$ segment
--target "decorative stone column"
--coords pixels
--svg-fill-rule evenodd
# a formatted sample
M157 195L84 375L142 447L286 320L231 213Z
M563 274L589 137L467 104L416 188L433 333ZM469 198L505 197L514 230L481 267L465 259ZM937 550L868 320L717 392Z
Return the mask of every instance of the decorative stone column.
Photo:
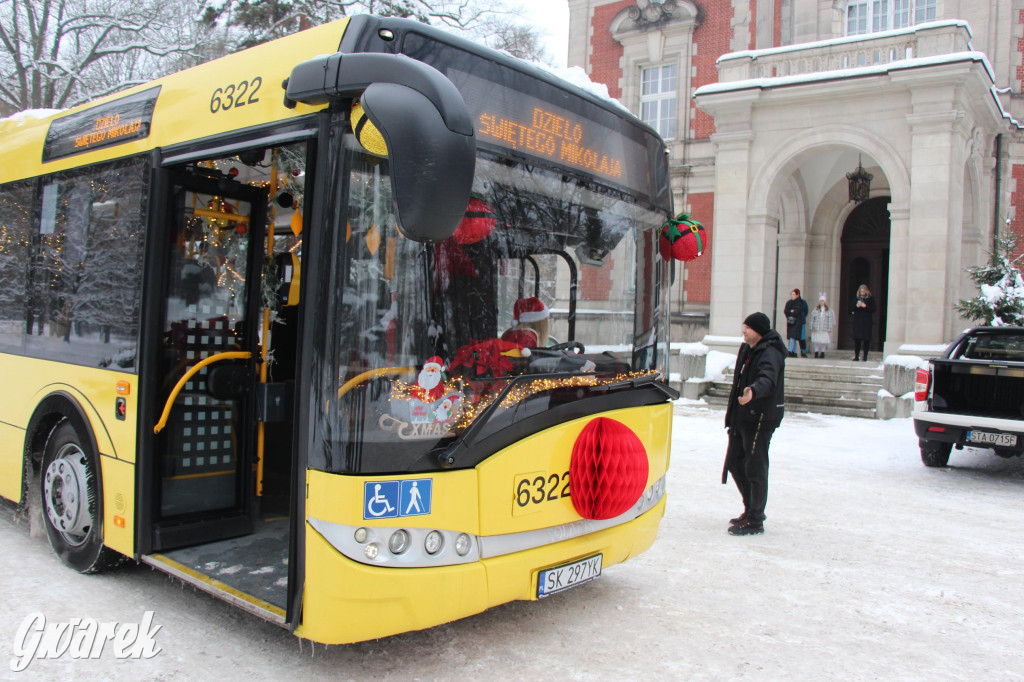
M751 180L750 155L753 136L751 129L751 108L759 94L750 92L737 92L722 96L716 104L715 118L718 131L711 136L716 152L714 210L715 246L712 250L710 336L740 337L739 326L754 299L758 310L762 302L764 284L761 269L756 273L750 273L750 263L758 260L752 250L764 249L757 235L749 233L747 210L749 187Z
M908 299L908 271L910 259L909 244L910 209L908 204L892 202L888 207L890 218L890 242L887 331L882 354L886 356L896 353L901 345L907 341L907 307L912 304Z
M954 315L951 306L960 263L959 248L963 216L964 151L966 140L964 125L965 113L957 107L956 88L951 86L949 74L943 74L943 83L933 88L921 83L911 91L912 111L907 117L911 132L910 207L907 248L907 267L904 271L906 299L904 308L906 312L905 338L907 343L940 343L948 337ZM901 273L890 264L890 273Z

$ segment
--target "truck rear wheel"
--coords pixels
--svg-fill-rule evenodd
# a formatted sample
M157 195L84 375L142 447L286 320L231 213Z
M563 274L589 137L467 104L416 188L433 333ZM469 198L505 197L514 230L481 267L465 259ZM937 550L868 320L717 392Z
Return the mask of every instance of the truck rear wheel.
M922 462L928 467L943 467L947 466L953 444L949 443L934 442L921 440L919 442Z

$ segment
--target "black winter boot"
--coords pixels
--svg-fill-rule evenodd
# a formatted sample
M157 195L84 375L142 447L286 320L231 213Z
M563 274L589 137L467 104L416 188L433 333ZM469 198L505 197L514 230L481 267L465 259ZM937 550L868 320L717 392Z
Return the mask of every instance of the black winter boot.
M742 523L732 526L728 529L728 533L735 536L742 536L747 535L762 534L764 531L763 523L750 520L747 520Z

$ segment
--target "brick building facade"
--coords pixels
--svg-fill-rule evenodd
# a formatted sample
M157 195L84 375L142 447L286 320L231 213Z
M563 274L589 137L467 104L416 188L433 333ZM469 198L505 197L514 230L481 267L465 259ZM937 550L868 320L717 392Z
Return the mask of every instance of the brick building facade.
M581 66L616 98L659 131L668 142L675 206L701 220L712 234L709 253L677 270L672 305L677 317L708 313L707 341L735 338L744 315L757 308L778 316L791 288L825 295L842 312L858 283L869 283L881 303L873 349L892 352L945 342L966 324L951 310L955 301L976 293L963 268L984 261L997 231L1024 232L1024 0L570 0L569 66ZM860 164L873 176L869 200L850 200L846 175ZM848 316L840 315L839 345L849 342Z

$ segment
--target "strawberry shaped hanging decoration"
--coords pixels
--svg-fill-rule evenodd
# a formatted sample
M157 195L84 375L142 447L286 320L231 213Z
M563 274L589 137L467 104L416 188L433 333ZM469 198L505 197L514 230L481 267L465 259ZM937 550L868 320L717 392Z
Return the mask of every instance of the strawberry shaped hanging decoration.
M691 261L702 255L708 249L709 241L706 229L700 222L693 219L688 214L684 213L665 222L661 228L659 239L659 250L663 259L667 261L673 259L684 261Z

